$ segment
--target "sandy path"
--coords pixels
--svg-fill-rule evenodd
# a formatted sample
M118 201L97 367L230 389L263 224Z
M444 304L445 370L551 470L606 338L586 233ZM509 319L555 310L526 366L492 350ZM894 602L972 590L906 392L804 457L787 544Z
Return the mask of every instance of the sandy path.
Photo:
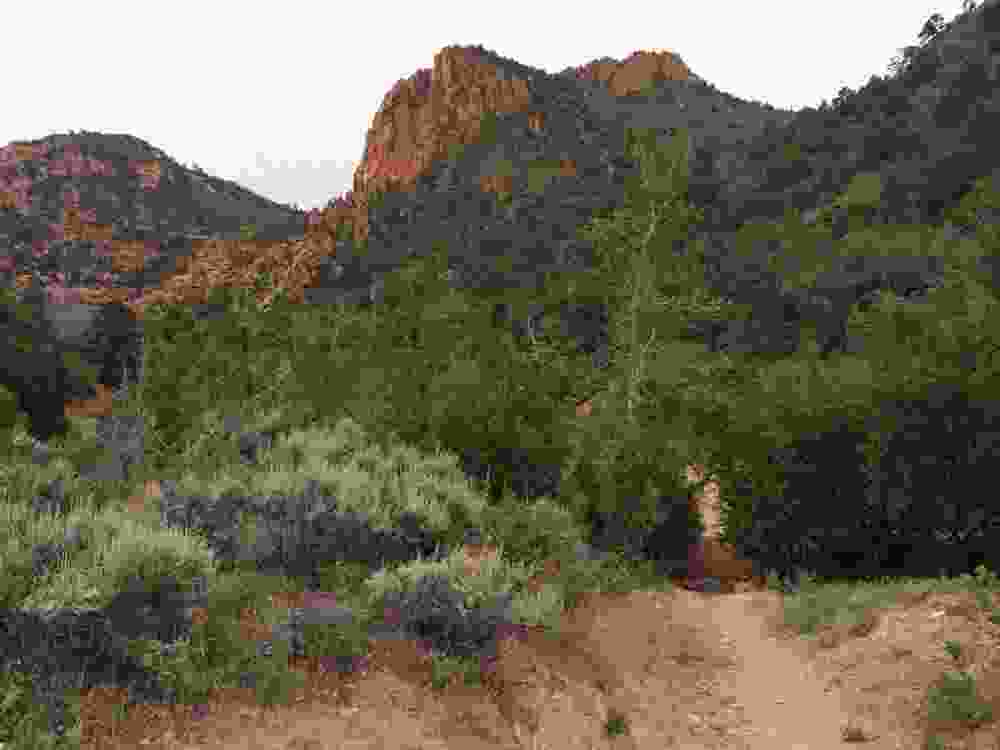
M464 685L459 678L440 691L429 686L430 664L409 642L378 642L373 649L372 668L348 679L306 671L307 683L290 704L264 709L254 704L251 691L214 701L206 718L145 722L136 713L119 726L120 742L91 744L85 747L226 748L253 750L399 749L474 750L481 748L687 748L691 750L844 747L843 730L848 721L837 688L829 688L812 669L801 642L771 633L770 622L781 606L777 593L762 591L727 596L677 591L587 595L579 607L564 614L559 634L535 628L524 641L504 643L496 671L481 685ZM607 737L604 723L614 716L624 716L629 729L619 737ZM882 748L877 738L865 747Z
M838 691L827 685L815 671L800 642L790 639L780 639L771 634L765 616L777 614L780 607L776 597L759 592L707 598L685 592L690 600L684 612L701 623L705 636L709 633L707 622L719 633L718 648L733 657L733 666L720 672L719 694L733 700L733 706L741 706L747 722L741 744L735 743L731 747L762 748L787 748L791 750L820 750L844 746L843 732L850 723L850 715L843 705Z
M124 720L110 719L111 701L92 690L83 703L84 748L227 748L247 750L304 750L397 748L408 750L655 748L759 750L844 747L848 717L839 690L814 671L806 643L780 628L781 599L778 593L761 590L730 594L697 593L678 587L666 592L590 593L561 617L558 632L533 627L522 641L504 641L495 670L480 684L464 685L458 675L442 690L432 688L430 658L419 653L411 641L374 641L368 670L346 677L317 672L306 659L289 659L289 667L305 675L305 687L293 691L290 703L265 709L257 705L252 691L229 691L213 697L206 717L193 718L191 707L135 706ZM718 534L717 493L711 485L699 499L710 537ZM467 549L469 574L477 574L480 555L495 553L491 548ZM266 630L248 610L247 638L267 638ZM618 736L607 735L607 721L622 716L628 728ZM530 583L533 590L559 569L554 560ZM877 735L866 737L866 748L889 748L888 736L880 742Z

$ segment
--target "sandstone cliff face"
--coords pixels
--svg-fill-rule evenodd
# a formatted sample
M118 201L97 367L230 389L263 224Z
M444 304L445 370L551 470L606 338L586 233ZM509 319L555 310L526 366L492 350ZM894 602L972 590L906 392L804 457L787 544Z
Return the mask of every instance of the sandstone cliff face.
M368 238L368 193L374 190L407 190L437 160L448 157L451 148L477 142L484 113L528 112L530 130L541 136L546 125L544 112L531 111L532 89L529 79L513 77L492 64L478 47L449 46L437 53L432 69L421 69L409 78L401 81L386 95L367 135L364 156L355 173L352 193L346 201L323 210L321 218L314 218L311 231L324 231L336 236L338 225L348 225L355 241ZM624 61L603 59L579 68L578 77L603 82L615 96L638 93L648 84L668 80L685 80L692 75L679 57L671 52L636 52ZM510 178L502 176L484 176L479 187L486 192L510 192ZM562 160L559 167L565 175L575 176L573 160Z
M696 78L678 56L671 52L636 51L624 61L606 60L595 61L583 67L578 77L602 81L614 95L621 96L640 93L648 85L663 81Z
M472 143L479 135L480 118L484 112L504 113L522 110L531 98L525 81L498 78L496 68L480 62L476 48L452 46L442 49L435 57L433 69L422 69L407 79L399 81L384 98L366 138L365 154L355 173L352 211L338 206L325 210L322 221L323 227L333 235L339 222L353 223L353 237L357 240L367 239L367 194L374 190L406 190L437 159L447 155L449 146Z

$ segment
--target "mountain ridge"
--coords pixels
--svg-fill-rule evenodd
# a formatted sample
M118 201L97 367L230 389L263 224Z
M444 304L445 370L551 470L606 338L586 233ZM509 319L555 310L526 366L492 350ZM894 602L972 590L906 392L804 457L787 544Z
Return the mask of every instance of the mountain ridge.
M392 86L372 120L352 190L323 210L302 214L269 202L236 185L230 198L215 196L214 179L183 167L135 136L70 135L14 144L0 151L0 257L20 290L39 282L53 301L66 302L65 288L80 305L123 304L138 318L150 302L205 304L212 287L253 287L267 274L292 302L374 303L379 299L382 275L445 242L456 285L530 287L550 271L581 270L591 265L594 245L576 232L596 214L625 206L625 183L640 167L626 148L629 128L652 128L660 144L686 129L689 155L688 201L706 217L685 242L703 241L707 282L718 295L752 302L765 327L796 325L815 306L810 296L851 297L907 274L909 289L925 289L937 283L937 274L904 267L835 274L825 287L790 294L764 262L781 240L753 247L749 258L736 251L737 228L750 222L773 221L790 210L815 213L859 175L874 171L882 180L883 204L864 221L932 223L998 163L992 134L1000 130L996 86L1000 64L1000 5L993 1L942 31L931 43L941 54L917 52L899 76L873 79L857 92L841 93L833 106L790 112L726 95L692 73L672 52L637 52L621 62L604 58L552 75L476 46L446 46L435 55L433 65ZM591 320L580 344L601 363L608 338L604 303L581 298L570 313ZM746 351L765 351L777 340L743 326L729 326ZM834 212L834 241L845 235L852 210L839 206ZM259 224L255 241L235 236L247 222ZM845 307L838 303L830 329L836 341ZM260 289L258 302L270 301L274 290ZM710 348L721 338L714 331L704 334Z

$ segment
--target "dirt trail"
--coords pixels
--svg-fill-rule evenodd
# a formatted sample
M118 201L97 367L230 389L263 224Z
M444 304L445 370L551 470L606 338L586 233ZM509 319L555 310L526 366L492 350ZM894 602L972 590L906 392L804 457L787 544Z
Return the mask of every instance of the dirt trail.
M305 676L305 686L294 691L291 703L265 709L257 705L251 690L233 690L213 696L207 716L194 719L190 707L137 706L123 719L111 719L112 691L88 691L81 711L85 748L227 748L247 750L308 750L386 748L429 750L616 748L756 749L835 748L860 738L845 734L849 719L838 688L815 671L806 643L781 630L781 594L764 590L730 594L697 593L678 587L666 592L589 593L561 617L558 633L534 627L523 640L503 642L495 669L478 685L465 685L457 674L443 690L431 687L431 661L411 642L375 641L368 670L345 677L318 672L308 659L291 658L288 665ZM718 526L711 486L703 508L711 536ZM469 574L477 573L479 558L496 550L467 548ZM266 638L268 634L247 611L246 637ZM554 561L530 583L533 590L559 569ZM616 736L608 735L608 721L622 717L628 729ZM895 747L869 732L863 739L872 749Z
M734 699L743 709L747 732L742 738L744 744L732 743L730 747L765 748L781 748L818 750L843 746L846 731L851 724L849 713L842 704L839 691L826 684L816 672L801 644L790 640L780 640L770 633L762 615L766 612L774 616L780 607L773 594L769 599L754 593L696 601L685 607L685 615L693 616L703 624L703 635L709 634L703 619L709 619L720 634L719 647L734 656L734 665L720 673L720 695Z
M687 600L672 609L675 620L690 623L704 637L718 636L717 645L734 658L732 665L720 673L719 690L736 707L742 708L748 724L740 734L743 744L734 743L725 746L754 748L775 747L807 750L841 746L845 736L850 736L850 717L841 702L839 692L826 685L816 673L810 658L800 642L775 637L780 630L781 603L779 594L764 591L709 597L681 590ZM721 532L718 484L710 481L696 499L705 525L704 539L717 540ZM687 480L694 482L705 478L701 467L687 466Z
M233 691L212 703L208 717L192 721L180 710L172 721L153 720L149 707L139 707L150 722L133 713L117 726L118 741L88 747L206 748L309 750L383 748L476 750L480 748L669 748L749 750L798 747L819 750L843 746L848 717L838 693L813 672L806 652L771 632L770 619L780 608L779 594L764 591L727 595L702 594L679 589L668 592L636 592L628 594L588 594L577 608L564 614L560 634L533 629L525 640L504 642L495 672L481 685L464 685L459 677L439 692L430 686L430 664L409 642L378 642L369 671L344 679L306 670L307 688L295 691L293 703L266 709L254 705L252 691ZM628 728L620 737L607 736L606 721L623 716ZM289 660L292 668L307 670L304 660ZM874 740L868 747L885 747Z

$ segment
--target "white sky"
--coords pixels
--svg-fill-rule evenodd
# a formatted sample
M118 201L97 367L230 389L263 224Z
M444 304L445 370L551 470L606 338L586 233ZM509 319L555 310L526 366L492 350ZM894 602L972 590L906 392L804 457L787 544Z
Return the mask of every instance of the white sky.
M293 0L274 3L221 0L173 0L168 3L52 0L9 4L3 15L5 75L0 116L0 144L74 130L125 133L144 139L186 166L196 164L210 174L234 180L275 201L313 209L349 189L371 119L394 82L432 65L435 53L444 45L481 45L503 56L553 73L605 56L622 59L635 50L665 49L679 54L693 72L723 91L780 108L812 106L833 98L842 86L856 88L882 73L902 46L915 44L924 20L937 11L949 22L961 9L960 0L843 0L831 3L812 0L713 0L620 0L612 5L562 0L507 0L490 4L468 0L381 0L363 3Z

